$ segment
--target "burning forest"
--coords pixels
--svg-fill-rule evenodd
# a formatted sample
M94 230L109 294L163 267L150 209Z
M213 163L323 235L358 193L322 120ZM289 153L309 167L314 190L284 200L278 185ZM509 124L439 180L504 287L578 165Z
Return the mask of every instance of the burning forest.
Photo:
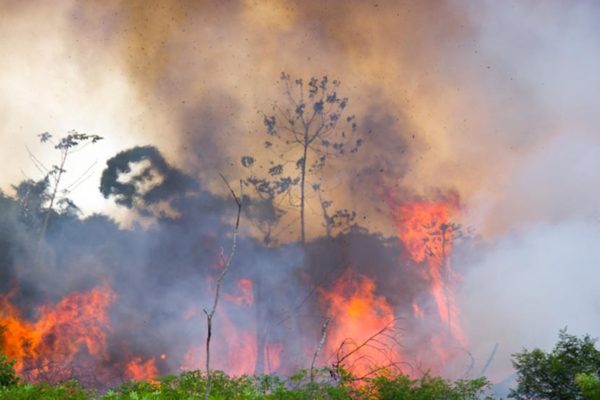
M489 377L494 394L506 395L508 386L522 383L524 358L511 358L525 347L550 345L558 329L599 335L596 281L600 152L595 95L587 94L598 85L598 7L589 3L523 2L514 4L442 2L245 2L112 2L82 4L68 0L36 6L9 1L3 4L0 48L14 57L0 62L2 157L5 163L0 179L0 349L22 382L60 384L75 378L83 387L105 391L133 380L160 386L162 376L205 371L205 398L210 398L212 370L234 377L253 376L290 377L302 370L310 384L351 382L352 390L364 390L382 377L426 384L436 376L458 381L476 379L473 394L489 387L479 376ZM561 330L561 340L576 340Z

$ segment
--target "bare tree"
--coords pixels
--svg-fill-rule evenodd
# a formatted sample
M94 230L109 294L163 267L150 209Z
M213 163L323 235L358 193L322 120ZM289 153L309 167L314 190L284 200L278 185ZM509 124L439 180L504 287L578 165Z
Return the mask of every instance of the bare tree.
M309 378L311 383L314 382L315 374L315 364L318 357L326 340L327 334L327 328L330 321L332 317L327 317L324 322L321 329L321 337L312 359L310 370L310 374Z
M274 199L282 196L287 197L292 205L299 208L300 234L300 241L305 244L306 236L306 203L307 195L306 186L309 175L314 175L323 168L329 159L357 152L363 142L363 138L356 136L357 126L354 115L343 116L349 100L345 97L339 97L337 91L341 83L337 80L330 81L326 75L321 78L312 77L307 83L300 79L292 79L289 74L282 73L280 79L284 89L285 98L282 103L273 103L271 114L263 114L263 120L268 137L263 146L272 154L266 176L253 175L245 180L246 184L254 187L257 193ZM250 156L243 156L242 165L247 168L252 168L256 160ZM321 190L319 185L315 190Z
M223 267L221 272L217 279L216 284L215 293L211 310L203 309L207 319L206 357L206 361L207 381L204 400L208 400L210 394L212 382L210 368L210 347L212 335L212 321L218 305L221 285L224 278L228 272L237 248L237 239L239 231L239 226L242 209L242 185L240 181L240 193L239 197L231 187L223 175L221 177L227 186L237 206L237 214L232 236L232 242L229 254L227 256L221 251L221 260Z
M62 201L67 207L74 207L74 205L69 199L65 198L58 200L58 193L65 173L67 172L65 168L68 157L73 153L81 149L90 143L95 143L103 139L101 136L75 132L75 130L70 130L67 135L58 139L58 141L54 141L53 137L48 131L38 135L41 143L51 143L60 154L58 164L54 164L50 169L46 168L30 151L30 156L35 165L40 171L45 172L45 179L49 184L48 204L45 212L40 234L39 241L41 242L45 237L51 215L54 210L55 203ZM78 185L89 176L90 168L85 171L73 182L62 190L66 193Z

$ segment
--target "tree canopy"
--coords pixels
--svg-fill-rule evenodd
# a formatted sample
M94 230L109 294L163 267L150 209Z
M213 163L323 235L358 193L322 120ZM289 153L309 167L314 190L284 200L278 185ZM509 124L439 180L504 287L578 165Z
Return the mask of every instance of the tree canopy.
M531 350L525 349L521 352L513 355L513 365L517 372L517 387L511 390L509 397L520 400L540 399L587 399L586 393L593 392L587 389L591 380L597 379L600 373L600 352L595 345L597 341L588 335L580 337L568 334L565 329L559 332L559 340L551 352L546 352L538 348ZM582 391L585 386L586 390Z

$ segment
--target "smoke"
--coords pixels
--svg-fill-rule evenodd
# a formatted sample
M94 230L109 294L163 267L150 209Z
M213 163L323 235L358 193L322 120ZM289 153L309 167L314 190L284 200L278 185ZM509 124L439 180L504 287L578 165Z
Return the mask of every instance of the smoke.
M486 373L498 381L510 373L510 354L527 347L549 348L556 341L558 330L567 326L572 333L599 336L597 290L589 283L596 279L597 260L594 244L598 238L598 212L600 181L598 177L600 141L597 131L598 117L593 93L599 88L600 81L593 71L599 66L598 49L599 31L594 21L600 11L595 4L544 3L521 3L506 7L489 3L472 7L471 14L480 24L477 40L479 52L488 57L491 68L502 72L483 82L483 87L496 91L489 101L501 101L488 110L497 113L486 136L496 149L498 156L486 154L491 172L469 198L467 208L468 220L485 239L477 249L465 250L454 262L464 267L464 274L459 296L467 332L472 344L473 353L483 365L497 342L499 349Z

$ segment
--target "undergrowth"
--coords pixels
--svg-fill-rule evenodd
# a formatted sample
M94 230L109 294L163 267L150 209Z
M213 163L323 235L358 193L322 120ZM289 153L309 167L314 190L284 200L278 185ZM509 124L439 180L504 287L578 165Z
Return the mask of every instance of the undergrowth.
M329 374L329 370L321 370L320 379L311 383L305 370L287 379L271 375L231 377L220 371L212 372L211 400L302 400L306 399L321 400L372 400L465 400L487 398L483 395L490 384L484 379L451 381L427 375L415 380L403 375L387 376L383 374L368 380L356 382L350 374L345 374L341 380L324 379ZM34 400L39 399L62 400L192 400L204 398L206 375L198 371L190 371L177 376L166 376L152 382L139 381L127 383L101 394L84 388L76 381L69 381L53 386L46 383L32 384L16 380L0 388L0 400Z

